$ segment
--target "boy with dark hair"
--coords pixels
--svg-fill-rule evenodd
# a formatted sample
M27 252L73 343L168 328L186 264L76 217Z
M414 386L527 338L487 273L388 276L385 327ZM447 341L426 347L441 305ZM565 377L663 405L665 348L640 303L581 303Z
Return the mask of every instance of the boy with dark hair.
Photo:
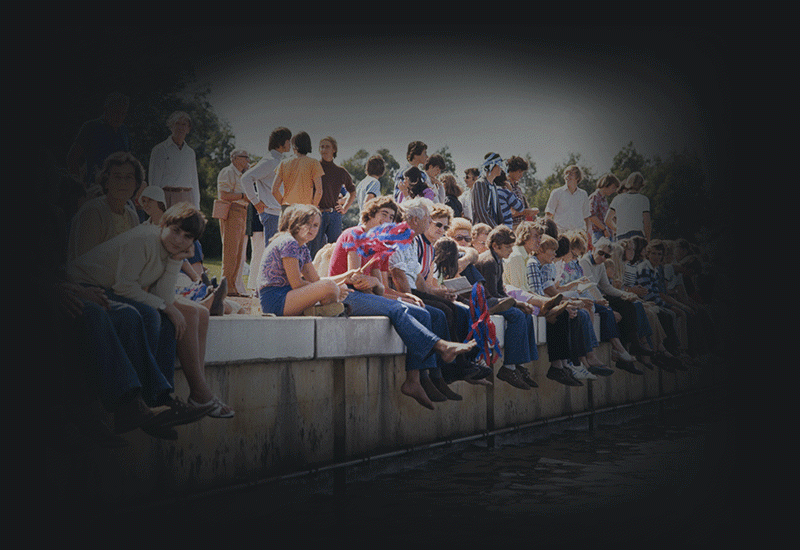
M510 298L506 292L503 281L503 260L510 256L515 242L515 236L511 229L503 224L490 231L487 241L488 250L480 254L475 265L485 279L483 283L487 299L487 305L496 306L490 308L490 313L503 315L506 323L505 338L506 345L503 351L503 366L498 370L496 377L518 388L526 390L538 386L531 378L524 364L538 358L532 313L534 309L529 304ZM513 306L506 309L505 305Z

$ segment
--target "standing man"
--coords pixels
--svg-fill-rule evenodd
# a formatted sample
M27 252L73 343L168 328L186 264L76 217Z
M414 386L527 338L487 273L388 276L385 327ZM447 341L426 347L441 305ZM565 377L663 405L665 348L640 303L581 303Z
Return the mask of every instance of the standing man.
M228 290L228 296L243 296L247 294L243 281L242 268L246 254L246 229L248 200L243 188L241 180L243 172L247 170L250 160L249 153L242 149L234 149L230 155L231 163L220 171L217 179L218 195L219 200L229 203L229 210L226 219L219 219L222 243L222 276L226 278L232 288Z
M472 217L473 224L483 223L492 228L503 223L503 218L496 187L494 181L503 171L504 164L502 158L497 153L487 153L481 166L483 174L474 184L472 190Z
M590 219L591 215L588 194L585 190L579 188L578 184L583 178L582 172L577 165L571 165L564 169L563 174L566 184L551 191L545 210L546 217L555 221L560 235L571 229L583 229L587 235L592 236Z
M110 154L121 151L130 153L131 145L128 130L124 123L129 105L129 98L121 93L115 92L108 95L104 104L103 115L99 118L87 121L82 126L67 155L66 163L68 172L84 183L89 198L102 195L102 191L95 181L96 175L102 168L105 160ZM80 176L83 169L83 177Z
M322 215L320 227L315 238L308 245L312 258L327 243L335 243L342 232L342 218L355 200L356 196L356 188L348 171L334 163L338 150L338 145L335 139L329 136L322 139L319 144L321 163L324 173L321 179L322 183L322 194L319 205ZM346 202L343 206L338 203L338 198L343 187L348 191L348 197Z
M155 146L151 152L149 170L150 185L156 185L164 190L167 208L178 202L187 202L196 209L200 210L200 194L195 152L185 141L188 134L191 129L191 119L187 112L181 111L174 111L167 120L167 126L172 134L164 141Z
M248 288L256 290L256 280L262 254L265 248L265 244L277 232L279 219L281 214L281 206L273 196L272 190L276 169L283 159L283 155L291 150L291 143L292 133L288 128L278 127L271 131L268 142L268 153L257 164L250 168L243 174L241 179L243 190L256 212L263 228L263 232L254 231L251 238L251 251L250 276L248 282Z

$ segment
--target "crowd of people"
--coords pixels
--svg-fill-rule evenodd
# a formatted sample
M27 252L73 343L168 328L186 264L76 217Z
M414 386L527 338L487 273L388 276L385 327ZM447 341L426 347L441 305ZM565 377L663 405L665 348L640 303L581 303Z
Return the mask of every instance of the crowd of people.
M715 351L713 320L700 249L685 239L665 240L652 237L649 200L641 192L645 179L637 171L623 181L611 174L602 176L591 196L578 186L583 176L574 164L563 171L564 185L552 190L543 215L529 203L518 183L529 167L524 158L488 153L478 166L465 170L461 179L449 172L441 155L428 156L426 143L411 141L404 166L391 175L395 187L384 195L380 183L387 166L380 154L366 159L366 177L355 185L352 176L335 162L338 144L330 135L318 141L319 160L313 158L311 136L280 127L270 132L266 156L252 166L249 152L236 148L218 178L212 217L219 220L222 243L222 276L219 282L208 277L199 240L208 222L200 210L196 156L185 140L192 127L190 115L179 111L167 118L168 138L152 147L148 173L132 153L124 125L126 97L111 95L104 116L83 126L66 160L81 195L73 211L65 212L63 269L57 284L65 312L60 322L77 343L67 350L83 359L71 383L83 398L79 425L105 447L126 444L120 434L138 428L157 438L176 439L175 426L209 417L232 418L236 412L212 391L205 377L205 350L210 316L236 313L241 306L231 296L255 296L262 315L387 316L406 346L406 377L399 391L430 410L439 402L463 399L452 386L457 381L486 386L498 380L526 392L538 386L530 365L539 358L534 318L546 319L547 378L571 387L622 370L642 376L642 369L687 370ZM387 252L359 244L377 229L388 227L404 231L404 241ZM174 372L176 356L185 374L190 393L182 399L174 394ZM491 315L501 316L506 327L503 351L494 344ZM344 229L342 216L353 206L360 211L360 224ZM610 342L613 365L605 364L596 351L601 342ZM93 411L101 407L113 413L113 426L106 426ZM594 329L594 315L600 319L599 339ZM248 240L252 256L247 266Z

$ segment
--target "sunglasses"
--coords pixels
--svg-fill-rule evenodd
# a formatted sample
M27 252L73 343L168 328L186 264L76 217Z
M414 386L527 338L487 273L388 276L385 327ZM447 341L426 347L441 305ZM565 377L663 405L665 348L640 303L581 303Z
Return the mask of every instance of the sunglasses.
M456 241L462 241L468 243L472 242L472 238L469 236L468 236L459 235L454 237Z
M598 250L598 254L608 259L609 258L611 258L611 254L601 250Z
M451 227L448 225L446 225L442 222L434 222L434 224L436 227L441 229L442 228L446 231Z

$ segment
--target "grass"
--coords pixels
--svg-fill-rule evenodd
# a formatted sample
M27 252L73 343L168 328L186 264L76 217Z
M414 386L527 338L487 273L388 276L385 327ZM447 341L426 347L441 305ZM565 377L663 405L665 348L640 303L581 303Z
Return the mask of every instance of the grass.
M204 257L203 264L206 269L208 273L209 278L213 278L216 277L219 282L222 276L222 268L221 264L222 262L221 258L214 258ZM244 284L247 285L249 276L244 274L243 279Z

